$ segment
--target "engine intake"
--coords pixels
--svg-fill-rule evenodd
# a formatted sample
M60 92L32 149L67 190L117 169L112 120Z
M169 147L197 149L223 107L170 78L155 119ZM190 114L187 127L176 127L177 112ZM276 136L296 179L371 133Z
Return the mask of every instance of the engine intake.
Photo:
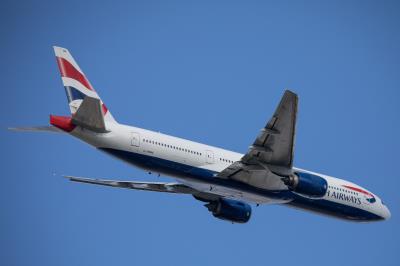
M204 205L211 213L212 211L213 216L220 219L229 221L237 223L244 223L248 222L251 216L251 206L245 203L238 201L227 199L221 199L217 201L212 201Z
M284 178L283 181L289 188L291 190L295 192L306 196L319 198L324 196L327 191L328 185L326 180L320 176L309 173L301 172L296 172L292 175Z

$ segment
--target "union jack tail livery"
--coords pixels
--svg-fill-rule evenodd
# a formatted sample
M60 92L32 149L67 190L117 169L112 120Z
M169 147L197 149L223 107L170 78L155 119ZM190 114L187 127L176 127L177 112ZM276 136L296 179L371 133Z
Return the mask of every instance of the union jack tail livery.
M78 109L86 96L97 99L100 101L103 116L105 122L115 122L113 117L89 81L72 56L69 51L65 48L54 46L54 49L58 66L61 74L62 80L66 93L71 113L71 114L75 114Z

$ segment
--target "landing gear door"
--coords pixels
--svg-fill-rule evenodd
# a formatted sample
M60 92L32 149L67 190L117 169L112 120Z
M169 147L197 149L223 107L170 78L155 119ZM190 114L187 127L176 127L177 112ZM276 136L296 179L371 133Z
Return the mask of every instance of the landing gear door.
M212 151L208 150L205 151L206 159L206 163L210 164L214 163L214 153Z
M132 132L130 138L130 144L131 148L136 149L140 147L140 137L139 133Z

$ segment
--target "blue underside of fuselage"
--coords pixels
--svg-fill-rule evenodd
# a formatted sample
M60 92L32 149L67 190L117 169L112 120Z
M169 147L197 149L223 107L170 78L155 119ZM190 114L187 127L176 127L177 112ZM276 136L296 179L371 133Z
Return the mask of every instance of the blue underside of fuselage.
M288 204L290 206L328 215L343 219L359 221L365 221L382 220L383 218L370 212L343 204L336 203L331 201L320 199L310 199L288 191L272 191L256 188L247 184L233 180L216 178L217 172L184 164L147 155L140 154L133 152L119 150L106 148L98 148L101 150L117 158L144 169L151 171L157 172L174 177L196 181L240 190L246 192L274 199L291 200Z

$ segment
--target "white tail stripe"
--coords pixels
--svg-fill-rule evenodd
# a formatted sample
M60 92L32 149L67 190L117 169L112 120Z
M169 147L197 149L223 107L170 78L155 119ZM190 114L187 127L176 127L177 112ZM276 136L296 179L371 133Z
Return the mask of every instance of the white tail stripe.
M88 89L78 81L74 79L66 77L62 77L62 81L64 86L68 86L76 88L78 90L84 94L91 97L95 98L100 99L100 98L96 92Z

